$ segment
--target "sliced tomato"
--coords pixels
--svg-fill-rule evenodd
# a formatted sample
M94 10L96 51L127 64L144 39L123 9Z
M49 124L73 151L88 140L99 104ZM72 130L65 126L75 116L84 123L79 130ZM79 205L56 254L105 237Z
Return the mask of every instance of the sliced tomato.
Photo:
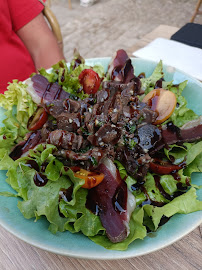
M83 87L84 92L88 94L95 94L98 90L100 86L101 82L101 80L99 76L96 72L91 69L85 69L80 73L79 77L79 81L80 83Z
M163 175L167 175L168 174L173 173L183 168L183 164L177 165L172 164L168 162L161 162L163 163L157 162L150 162L150 170L155 173Z
M48 115L44 108L41 108L41 107L37 109L35 113L31 116L28 122L27 128L29 129L27 130L34 131L40 129L46 122L48 118Z
M172 114L175 109L177 102L175 94L172 92L171 91L160 88L159 89L155 89L150 92L143 98L143 102L147 103L151 108L151 110L152 110L158 113L158 116L154 124L160 124L168 119Z
M88 189L90 189L96 186L102 182L104 178L104 174L102 173L96 172L92 172L76 167L71 167L71 169L74 173L74 176L80 178L80 179L84 179L85 181L84 185L81 187Z

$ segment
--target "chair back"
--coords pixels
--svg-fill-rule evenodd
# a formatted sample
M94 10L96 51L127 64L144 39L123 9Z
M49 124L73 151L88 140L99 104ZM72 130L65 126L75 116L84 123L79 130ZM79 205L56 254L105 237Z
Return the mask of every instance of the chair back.
M201 14L202 16L202 11L200 9L201 3L202 5L202 0L198 0L197 5L196 5L194 13L190 21L190 22L194 22L195 19L197 15Z
M62 51L63 51L63 40L61 31L60 26L56 17L52 11L49 6L49 1L46 5L42 0L38 0L44 5L43 14L47 21L51 29L57 40L59 46Z
M48 22L50 26L52 31L56 38L59 46L62 51L63 51L63 40L61 30L58 22L56 17L52 11L49 7L45 5L44 10L43 8L43 13Z

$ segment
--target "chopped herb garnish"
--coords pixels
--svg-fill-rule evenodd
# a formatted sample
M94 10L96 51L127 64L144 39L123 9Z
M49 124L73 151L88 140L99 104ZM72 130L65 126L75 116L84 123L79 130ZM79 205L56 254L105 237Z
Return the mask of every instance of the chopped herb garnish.
M88 146L84 148L79 150L78 152L80 153L84 153L91 149L92 148L91 144L90 146Z
M93 165L93 166L97 166L98 164L97 159L96 161L95 157L90 157L91 161Z
M129 147L131 150L134 149L137 143L137 142L132 139L130 139L129 142Z
M134 125L130 127L130 133L134 133L136 129L136 125Z
M82 131L83 135L86 135L87 136L92 134L88 132L85 128L81 127L80 130Z

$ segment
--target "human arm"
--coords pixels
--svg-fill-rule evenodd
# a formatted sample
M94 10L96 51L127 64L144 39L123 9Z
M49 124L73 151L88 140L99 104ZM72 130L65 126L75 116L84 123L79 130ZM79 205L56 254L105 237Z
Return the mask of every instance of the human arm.
M57 63L59 60L64 59L64 55L59 47L56 39L45 20L43 14L41 13L17 31L17 34L21 39L27 48L35 64L36 69L40 69L42 67L46 68L50 68L53 64Z

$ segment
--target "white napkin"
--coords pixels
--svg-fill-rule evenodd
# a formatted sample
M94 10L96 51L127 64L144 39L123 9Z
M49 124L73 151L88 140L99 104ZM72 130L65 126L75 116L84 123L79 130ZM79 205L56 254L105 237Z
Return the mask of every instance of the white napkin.
M162 38L157 38L146 46L145 47L134 52L133 53L134 56L154 61L158 61L162 60L164 64L174 67L202 81L202 49L186 45L179 42Z

